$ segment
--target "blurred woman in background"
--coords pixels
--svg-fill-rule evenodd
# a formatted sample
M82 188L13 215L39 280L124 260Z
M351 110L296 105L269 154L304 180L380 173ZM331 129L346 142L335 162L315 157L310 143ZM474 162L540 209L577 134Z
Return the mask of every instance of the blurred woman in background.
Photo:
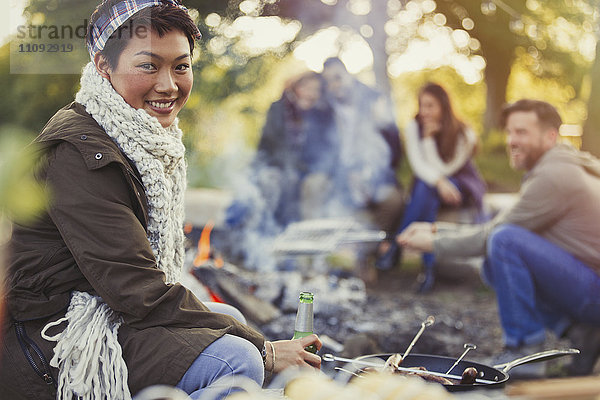
M419 110L415 118L409 122L404 132L405 146L409 163L414 175L414 179L409 202L398 230L398 234L414 221L434 222L441 206L457 207L472 206L476 207L478 215L475 219L480 219L482 215L482 201L486 186L472 161L477 141L475 133L455 115L447 92L443 87L435 83L428 83L420 90L418 98ZM400 250L396 244L391 244L389 248L377 261L377 265L381 270L390 268L398 261ZM425 273L421 288L422 291L430 289L434 281L433 271L434 259L433 254L427 253L422 256Z

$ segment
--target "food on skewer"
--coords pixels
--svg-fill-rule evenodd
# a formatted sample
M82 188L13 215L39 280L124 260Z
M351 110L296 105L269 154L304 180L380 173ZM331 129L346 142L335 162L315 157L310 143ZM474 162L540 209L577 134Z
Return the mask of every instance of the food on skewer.
M388 357L382 369L382 372L405 375L416 375L427 381L434 382L446 385L465 384L474 384L478 375L477 369L473 367L469 367L464 370L460 381L455 381L439 376L423 373L419 373L419 371L428 371L424 366L416 367L407 367L414 371L398 370L403 360L402 355L398 353L395 353ZM363 370L364 371L375 371L371 367Z
M384 365L383 370L386 371L393 372L397 372L397 368L399 367L403 360L402 354L396 353L388 357Z
M427 374L419 373L419 371L427 371L426 367L408 367L414 371L399 370L398 368L402 362L403 359L401 354L395 353L390 356L386 361L382 370L383 372L387 372L395 374L408 375L414 375L418 376L427 381L439 383L452 386L453 382L443 377Z
M462 376L460 383L461 384L474 384L478 375L478 372L476 368L472 367L468 367L463 371Z
M414 375L418 376L427 381L439 383L445 385L455 385L452 381L446 378L439 376L421 373L418 371L427 371L426 367L419 366L421 367L410 367L410 369L414 369L415 372L401 371L398 370L394 373L410 375Z

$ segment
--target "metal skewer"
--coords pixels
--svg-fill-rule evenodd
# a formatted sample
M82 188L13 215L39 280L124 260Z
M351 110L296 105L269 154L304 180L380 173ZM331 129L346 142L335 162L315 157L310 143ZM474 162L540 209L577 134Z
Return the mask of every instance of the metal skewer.
M325 361L338 361L356 364L378 368L384 367L384 363L379 363L346 358L334 356L331 354L324 354L321 358ZM460 381L462 377L460 376L444 373L425 370L420 370L411 368L401 367L393 367L398 371L407 372L417 374L422 374L443 377L448 379L452 379ZM491 383L497 383L497 381L494 381L482 379L476 379L476 383L490 384Z
M332 354L325 354L321 356L323 361L339 361L348 363L359 364L368 367L380 368L384 366L384 362L380 363L368 361L359 360L355 359L351 359L340 357L335 356Z
M339 246L344 244L359 243L368 243L379 242L386 239L387 235L385 231L368 229L358 222L351 219L328 219L326 218L301 221L290 224L274 241L272 247L272 252L277 255L299 256L302 255L315 255L331 253Z
M470 350L473 350L477 348L476 344L467 343L463 345L465 350L455 362L448 370L445 374L449 374L458 364L465 356Z
M365 377L355 372L339 367L334 367L334 370L344 372L352 375L359 378L363 378Z
M401 359L405 359L406 357L410 352L425 329L426 327L430 326L435 322L435 318L432 316L428 316L426 320L422 322L421 327L404 353Z
M387 234L383 231L372 231L364 230L366 231L353 232L349 232L340 237L339 241L343 243L347 243L362 242L366 243L371 242L377 242L387 239Z

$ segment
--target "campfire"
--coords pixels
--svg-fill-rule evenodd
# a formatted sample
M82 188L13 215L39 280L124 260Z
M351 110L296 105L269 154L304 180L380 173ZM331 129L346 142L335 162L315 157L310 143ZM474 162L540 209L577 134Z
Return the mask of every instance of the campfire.
M467 368L472 367L486 374L476 386L496 386L495 376L502 382L509 374L494 375L498 369L480 362L497 353L500 333L493 308L483 308L487 313L478 312L483 299L493 306L493 300L487 294L463 288L459 302L436 296L416 297L409 286L412 280L383 282L383 292L368 291L363 281L348 274L336 274L333 270L313 271L312 275L299 270L249 270L228 262L227 257L221 257L219 235L223 234L210 222L197 231L193 245L188 246L188 262L194 277L211 291L214 297L235 306L270 340L288 339L292 336L299 291L306 290L315 293L314 331L322 338L324 345L320 355L330 353L350 359L365 356L383 365L387 359L400 350L404 350L414 337L419 322L434 314L436 322L414 346L414 351L403 360L400 368L423 367L432 372L456 376L460 379ZM362 236L367 231L370 239L376 240L381 237L378 233L338 220L294 225L277 237L279 244L289 243L296 237L313 243L326 232L337 239L331 241L335 250L352 243L351 238ZM302 253L279 251L278 256L302 259L320 257L325 253ZM345 367L338 363L324 362L322 368L325 373L332 376L339 372L333 368ZM478 350L460 361L465 343L477 343ZM556 348L565 347L556 342ZM211 240L213 235L217 235L216 241Z
M211 219L202 230L197 246L197 252L193 262L193 267L200 267L210 262L214 267L219 268L223 267L224 263L223 258L214 251L211 246L211 241L210 237L214 227L214 223Z

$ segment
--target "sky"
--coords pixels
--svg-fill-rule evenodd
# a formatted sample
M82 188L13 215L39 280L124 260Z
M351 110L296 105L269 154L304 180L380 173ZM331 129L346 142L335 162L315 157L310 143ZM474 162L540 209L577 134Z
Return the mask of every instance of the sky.
M8 0L8 6L3 6L4 10L0 14L0 45L5 44L8 40L9 35L16 32L16 27L25 22L22 16L23 10L28 0Z

